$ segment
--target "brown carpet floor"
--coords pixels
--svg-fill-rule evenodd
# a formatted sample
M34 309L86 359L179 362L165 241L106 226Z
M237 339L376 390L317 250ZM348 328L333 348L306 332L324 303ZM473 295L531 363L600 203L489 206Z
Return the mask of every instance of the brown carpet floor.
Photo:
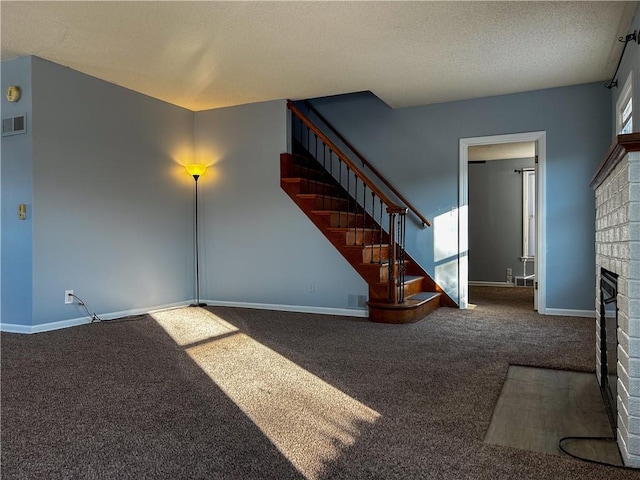
M326 479L639 479L640 473L591 464L573 459L482 443L510 363L589 372L594 371L594 319L540 316L532 312L530 289L472 288L470 300L478 306L471 310L440 309L419 323L401 326L377 324L362 319L229 308L207 308L225 322L208 337L192 336L183 344L170 334L150 315L32 335L1 335L1 473L3 479L77 478Z

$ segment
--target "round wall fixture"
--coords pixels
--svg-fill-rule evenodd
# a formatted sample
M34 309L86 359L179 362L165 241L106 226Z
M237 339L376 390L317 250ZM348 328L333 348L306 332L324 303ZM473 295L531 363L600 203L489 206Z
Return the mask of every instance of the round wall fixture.
M21 90L19 86L11 85L13 86L9 86L6 90L6 97L9 102L17 102L20 98L21 94Z

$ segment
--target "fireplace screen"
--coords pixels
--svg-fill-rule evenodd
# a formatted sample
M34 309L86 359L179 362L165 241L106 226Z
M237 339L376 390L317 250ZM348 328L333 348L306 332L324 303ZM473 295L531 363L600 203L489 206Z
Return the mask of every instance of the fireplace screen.
M618 275L602 268L600 278L600 321L601 381L601 385L610 421L615 435L617 431L617 352L618 342L617 335L618 323L616 302L617 298L617 283Z

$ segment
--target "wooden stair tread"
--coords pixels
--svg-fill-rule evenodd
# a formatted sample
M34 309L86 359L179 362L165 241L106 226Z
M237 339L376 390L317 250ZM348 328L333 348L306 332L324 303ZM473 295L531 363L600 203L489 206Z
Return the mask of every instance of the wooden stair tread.
M377 244L373 245L369 244L364 245L360 244L355 244L357 245L344 245L347 247L352 248L356 247L362 249L374 249L383 250L388 249L388 244ZM350 228L353 229L353 227ZM386 259L385 262L387 261Z
M381 230L377 227L360 227L362 226L354 227L327 227L327 231L339 233L352 231L353 232L373 232L377 233ZM359 246L363 247L366 245L361 245Z
M300 198L308 199L312 199L316 198L323 199L323 198L328 201L331 200L347 201L347 199L339 197L327 195L325 195L318 193L299 193L295 195Z
M408 299L409 299L417 301L429 301L441 295L441 293L439 292L422 292L409 296Z
M407 297L403 303L394 304L390 303L369 301L368 305L377 309L392 310L400 310L415 309L441 296L441 292L421 292Z
M325 185L328 187L336 187L336 185L331 183L324 182L312 179L309 179L301 177L284 177L280 180L285 183L299 183L306 182L315 184L320 185Z
M360 218L364 217L363 214L337 210L312 210L311 213L317 215L321 216L325 216L338 215L344 217L349 217ZM353 226L350 228L354 228ZM354 227L357 228L359 227Z
M407 285L410 283L417 282L417 281L421 281L425 278L422 276L415 276L405 275L404 284ZM378 286L387 285L387 282L378 282ZM364 265L374 265L379 267L380 266L379 262L374 264L361 264Z
M383 259L382 261L363 263L360 264L363 265L374 265L378 267L382 266L387 267L388 267L389 263L389 259ZM355 247L362 248L362 246L356 245L348 245L344 247L348 247L351 248ZM402 263L406 264L405 265L409 263L409 261L405 259ZM396 260L396 264L400 264L401 262ZM406 274L405 279L410 277L411 276L407 275ZM418 278L422 278L424 277L420 277Z

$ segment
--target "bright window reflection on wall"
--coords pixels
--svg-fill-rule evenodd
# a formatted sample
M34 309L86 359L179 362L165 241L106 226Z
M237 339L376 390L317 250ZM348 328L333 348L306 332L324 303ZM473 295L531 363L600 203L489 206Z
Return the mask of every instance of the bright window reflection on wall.
M459 284L458 277L458 250L459 246L458 231L458 218L460 213L458 208L452 208L451 210L435 217L433 221L434 254L435 270L435 281L444 289L455 297L457 297ZM463 246L463 253L460 258L466 263L466 240ZM466 215L466 206L462 214Z
M633 132L633 90L632 86L633 72L630 73L623 87L619 98L616 104L616 115L617 123L616 121L617 132L620 134L628 134Z

